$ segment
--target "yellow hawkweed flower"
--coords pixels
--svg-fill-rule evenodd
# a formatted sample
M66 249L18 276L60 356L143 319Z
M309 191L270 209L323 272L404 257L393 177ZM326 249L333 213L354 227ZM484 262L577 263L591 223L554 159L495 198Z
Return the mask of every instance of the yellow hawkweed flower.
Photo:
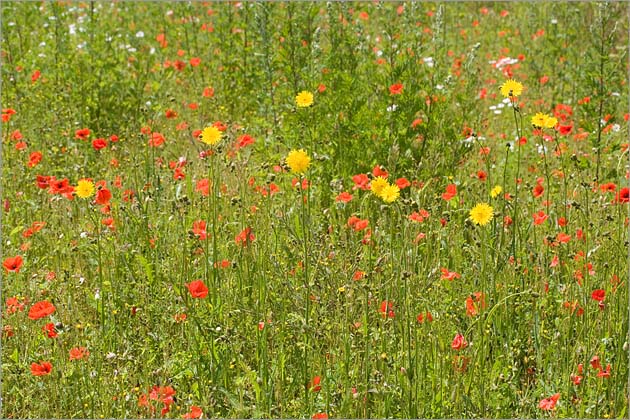
M478 225L483 226L487 225L493 218L494 214L493 213L493 208L485 203L479 203L473 207L470 211L469 215L472 222Z
M312 93L307 91L301 91L295 98L296 103L298 107L308 107L312 105L314 101L314 98Z
M379 196L383 201L387 203L391 203L397 200L400 195L400 190L398 186L394 184L392 185L388 185L384 187L379 195Z
M549 116L546 116L544 127L547 128L553 128L557 125L558 121L557 118Z
M539 113L535 114L532 118L532 125L537 128L554 128L558 122L557 118L551 116L547 114Z
M75 189L75 194L80 198L85 199L90 197L94 194L95 186L93 182L89 180L85 179L80 179Z
M545 123L548 117L547 115L539 112L532 117L531 122L534 127L539 128L545 127Z
M503 96L507 98L510 97L515 98L521 95L523 90L523 85L519 82L512 79L508 79L500 88L501 92Z
M220 141L222 136L222 132L215 126L205 127L201 135L202 142L206 144L211 146L215 145Z
M305 173L309 166L311 161L311 159L303 149L290 151L285 160L292 173L301 174Z
M491 190L490 195L492 198L496 198L502 191L502 187L498 185Z
M377 177L371 181L370 188L372 192L376 195L380 197L381 194L384 188L388 186L389 184L385 178L381 177Z

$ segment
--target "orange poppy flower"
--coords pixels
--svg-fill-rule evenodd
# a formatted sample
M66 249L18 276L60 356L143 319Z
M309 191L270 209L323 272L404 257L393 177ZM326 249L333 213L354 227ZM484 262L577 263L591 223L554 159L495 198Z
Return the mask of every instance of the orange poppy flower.
M45 317L55 312L56 308L53 304L47 301L39 301L32 306L29 311L28 316L30 319L35 320Z
M39 364L35 363L31 363L31 371L32 375L37 376L44 376L50 374L52 371L52 364L49 362L40 362Z

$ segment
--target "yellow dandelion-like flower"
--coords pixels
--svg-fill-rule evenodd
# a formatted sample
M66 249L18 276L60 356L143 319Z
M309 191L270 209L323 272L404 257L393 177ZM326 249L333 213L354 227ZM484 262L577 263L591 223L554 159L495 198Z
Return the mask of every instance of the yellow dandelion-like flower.
M389 184L385 178L379 176L372 180L370 186L371 191L376 195L380 197L381 194L384 188L388 186Z
M544 127L547 128L553 128L557 125L558 121L557 118L550 116L546 116L546 118L544 122Z
M292 173L301 174L305 173L309 166L311 161L311 159L308 155L303 149L290 151L285 160Z
M312 93L307 91L301 91L295 98L296 103L298 107L308 107L312 105L314 101L314 98Z
M496 198L502 191L502 187L498 185L491 190L490 195L492 198Z
M388 185L383 188L379 195L379 196L383 201L387 203L391 203L397 200L400 195L400 190L398 186L394 184L395 185Z
M503 96L507 98L511 97L515 98L521 95L523 90L523 85L519 82L512 79L508 79L505 83L501 85L500 90Z
M487 225L493 218L494 214L493 213L493 208L485 203L479 203L470 210L469 217L472 222L478 225L483 226Z
M545 124L549 116L545 114L538 112L532 117L531 122L534 127L539 128L545 127Z
M93 182L89 180L85 179L80 179L75 189L75 194L80 198L85 199L90 197L94 194L95 186Z
M206 144L211 146L215 145L220 142L222 136L222 132L218 128L214 126L210 126L205 128L202 132L201 137L202 142Z

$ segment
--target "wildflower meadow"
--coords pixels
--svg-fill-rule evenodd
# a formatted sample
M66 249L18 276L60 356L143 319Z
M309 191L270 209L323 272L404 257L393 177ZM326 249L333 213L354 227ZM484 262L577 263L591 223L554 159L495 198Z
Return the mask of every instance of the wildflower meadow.
M1 418L621 418L629 416L629 98L628 91L630 8L623 2L159 2L153 1L1 1L2 156Z

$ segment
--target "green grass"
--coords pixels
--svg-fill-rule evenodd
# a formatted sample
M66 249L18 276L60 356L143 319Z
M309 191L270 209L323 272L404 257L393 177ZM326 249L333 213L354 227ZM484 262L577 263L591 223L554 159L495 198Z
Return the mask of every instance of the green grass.
M22 256L20 272L2 270L2 417L180 418L197 405L206 417L309 418L318 414L348 418L502 418L527 417L620 418L628 415L628 205L621 192L628 184L628 12L623 3L275 3L11 2L2 2L2 128L2 260ZM74 186L87 177L112 193L107 205L56 191L38 176L50 176ZM369 181L385 171L389 183L405 178L409 183L391 204L369 191ZM304 149L312 160L305 175L293 173L284 158L294 149ZM218 145L207 146L194 134L220 121L224 132ZM480 202L493 207L493 219L481 227L470 220L470 210ZM526 87L512 107L499 88L510 77ZM539 111L559 118L559 127L535 131L530 120ZM55 312L32 320L28 312L39 301L52 302ZM202 279L208 296L194 299L186 285ZM295 98L303 90L315 94L312 107L296 107ZM46 361L53 366L48 375L33 376L31 364ZM538 404L557 393L561 395L553 410L542 410ZM83 346L90 356L71 361L70 350ZM456 350L455 335L462 334L466 344ZM595 290L605 291L602 304L592 297ZM107 140L102 150L92 146L98 137ZM337 199L343 191L353 195L348 203ZM456 196L444 196L449 185L456 185ZM54 323L54 339L41 329ZM541 210L548 218L540 224L533 223ZM255 141L239 148L245 133ZM88 127L85 140L76 133Z

